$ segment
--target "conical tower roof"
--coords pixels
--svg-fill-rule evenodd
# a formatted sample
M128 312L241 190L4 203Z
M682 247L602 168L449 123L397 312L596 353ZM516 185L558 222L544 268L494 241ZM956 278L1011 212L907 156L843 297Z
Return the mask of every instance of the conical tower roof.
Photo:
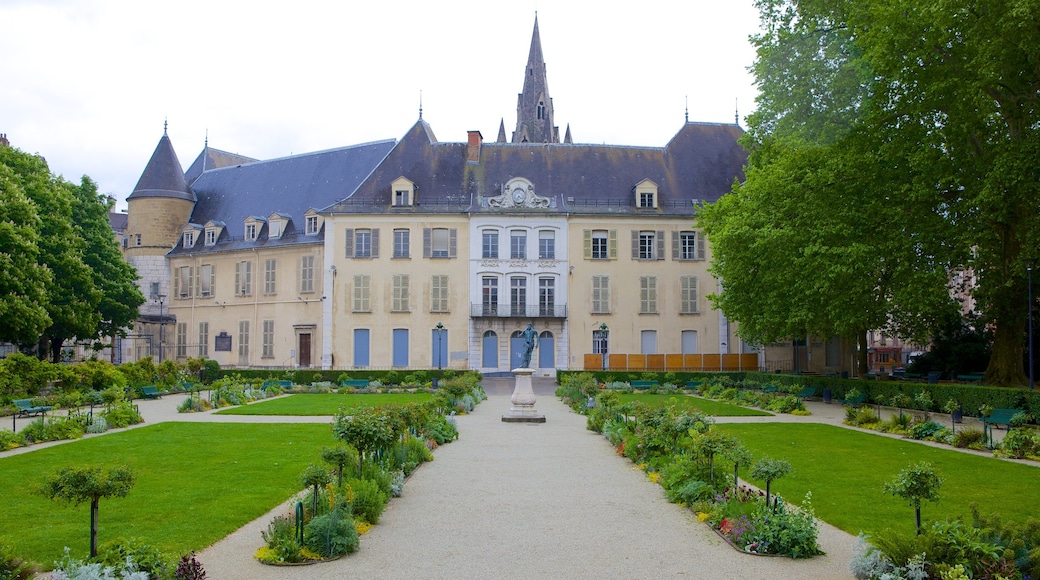
M168 136L165 131L143 172L128 200L152 197L174 198L194 202L195 198L188 186L185 178L185 174Z

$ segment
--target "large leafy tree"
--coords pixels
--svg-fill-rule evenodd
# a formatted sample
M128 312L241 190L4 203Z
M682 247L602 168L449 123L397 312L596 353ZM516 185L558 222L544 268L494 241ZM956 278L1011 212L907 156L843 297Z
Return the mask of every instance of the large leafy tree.
M77 336L83 338L111 336L128 327L137 316L139 306L146 301L135 282L138 276L134 268L124 260L112 232L108 217L111 205L107 198L98 194L96 183L84 175L79 186L72 188L74 224L85 244L84 261L90 269L94 285L100 292L100 300L97 308L100 319L93 336Z
M1026 315L1023 258L1036 256L1038 214L1040 90L1040 0L945 1L924 5L908 0L882 0L866 3L843 0L758 0L764 33L752 39L758 50L755 72L762 94L744 141L752 152L745 182L699 218L713 240L715 272L727 288L717 301L750 338L770 339L812 332L862 338L867 328L885 328L903 336L917 336L943 318L949 304L945 296L950 267L973 268L980 279L974 295L996 333L987 379L1001 384L1022 383L1022 331Z
M14 172L7 166L0 164L0 341L22 344L34 343L49 323L46 307L46 288L51 282L51 272L39 262L37 245L39 236L40 220L35 207L25 195Z

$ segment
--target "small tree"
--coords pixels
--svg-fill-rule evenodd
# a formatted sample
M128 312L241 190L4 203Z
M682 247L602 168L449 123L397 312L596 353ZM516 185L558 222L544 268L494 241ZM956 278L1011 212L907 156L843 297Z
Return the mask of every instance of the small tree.
M790 463L784 460L773 459L769 458L764 458L755 463L749 475L753 479L766 481L766 502L767 508L770 504L770 490L772 481L783 477L790 473L792 468Z
M301 476L302 483L307 487L313 487L313 509L312 513L315 518L318 514L318 501L320 488L325 485L331 482L332 476L324 466L318 465L310 465Z
M321 454L322 460L332 465L336 466L338 479L337 486L342 489L345 466L348 463L357 461L358 452L350 446L344 445L337 445L339 446L323 448Z
M729 450L739 445L739 441L734 437L726 434L714 429L711 429L706 432L695 436L693 443L694 450L696 454L707 458L709 467L709 481L714 487L714 459L715 455L721 455L725 453Z
M723 455L727 459L733 462L734 474L733 486L735 490L739 482L739 467L742 465L748 466L753 461L753 457L751 453L748 449L738 442L732 447L726 450Z
M397 436L397 431L391 418L384 412L377 408L353 408L348 416L344 410L337 413L333 426L333 431L338 438L348 443L357 449L359 453L359 474L362 469L365 456L372 456L378 449L386 449L393 445Z
M884 492L906 499L915 510L917 535L921 533L921 514L920 509L922 501L937 502L940 497L938 491L943 482L942 477L934 467L928 462L921 462L910 465L903 470L891 481L884 485Z
M66 467L47 479L38 490L40 494L52 499L75 505L89 501L91 508L90 535L90 558L97 557L97 548L98 508L100 498L125 497L135 483L135 478L128 466L121 466L109 469L98 466L93 467Z

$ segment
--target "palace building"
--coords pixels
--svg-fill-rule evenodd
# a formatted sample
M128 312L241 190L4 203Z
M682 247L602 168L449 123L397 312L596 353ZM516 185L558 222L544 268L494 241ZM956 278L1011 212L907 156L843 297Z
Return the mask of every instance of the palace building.
M536 18L514 132L507 143L504 118L495 141L486 141L480 131L470 131L464 141L439 142L422 115L403 137L270 160L256 160L206 147L185 172L165 131L129 200L124 255L138 270L142 290L150 300L120 355L125 361L158 351L163 358L209 357L223 366L317 368L450 368L504 373L517 366L521 332L529 322L540 335L532 366L548 377L558 369L758 369L760 355L739 341L732 326L704 297L719 288L707 270L711 248L694 223L697 209L727 193L747 161L738 124L684 122L664 147L575 144L568 125L562 140L554 119Z

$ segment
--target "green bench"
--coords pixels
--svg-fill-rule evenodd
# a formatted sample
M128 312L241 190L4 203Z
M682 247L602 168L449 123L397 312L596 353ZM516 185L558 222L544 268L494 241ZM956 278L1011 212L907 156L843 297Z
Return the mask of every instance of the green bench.
M848 405L854 407L858 407L862 405L866 402L867 393L860 393L855 397L851 399L847 398L840 401L840 403L844 405Z
M687 381L685 385L687 390L694 390L700 387L703 383L703 381Z
M634 380L630 382L633 389L646 390L646 389L655 388L658 386L658 381L654 380Z
M991 412L989 416L982 418L982 422L987 426L1002 425L1010 427L1013 417L1018 414L1023 414L1027 412L1020 409L996 408Z
M774 394L778 393L778 387L774 385L767 385L762 389L762 393L765 394Z
M267 389L273 387L278 387L284 389L291 389L292 385L292 381L288 380L278 380L270 379L265 381L262 385L262 389L266 390Z
M800 391L795 395L800 399L804 400L817 397L817 387L806 386Z
M355 388L366 388L370 386L370 379L348 379L340 382L340 387Z
M164 392L160 392L154 385L141 386L142 397L149 399L161 399Z
M957 381L973 383L981 382L984 378L984 373L967 373L969 374L956 375L956 379Z
M32 405L32 399L18 399L13 401L17 409L17 416L30 417L35 415L44 416L46 412L52 409L52 406L38 406Z

